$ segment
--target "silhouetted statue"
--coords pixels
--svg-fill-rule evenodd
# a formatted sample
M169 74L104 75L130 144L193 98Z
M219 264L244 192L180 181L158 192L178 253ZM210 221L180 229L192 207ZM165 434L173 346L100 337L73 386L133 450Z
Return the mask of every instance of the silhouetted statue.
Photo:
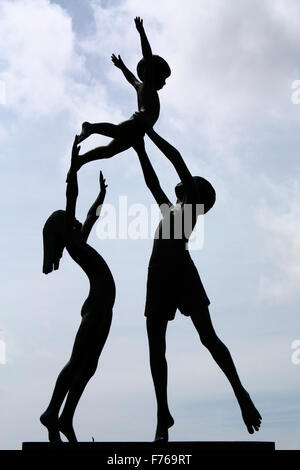
M41 415L40 420L48 429L50 442L60 442L60 431L64 434L71 443L77 441L72 422L73 416L79 400L88 382L95 372L97 367L99 357L107 338L110 328L115 297L115 284L111 273L105 261L87 242L88 237L93 226L99 216L106 192L105 179L100 171L100 191L96 200L90 209L83 225L75 219L75 212L78 189L76 166L79 149L76 136L73 146L71 164L68 176L68 181L66 193L66 211L60 210L53 213L48 219L43 229L44 251L43 273L47 274L58 268L60 259L65 247L72 258L83 270L88 277L90 284L89 294L81 310L82 320L76 336L70 360L59 374L50 403L45 412ZM66 401L62 412L59 417L59 411L66 396Z
M149 263L145 312L147 319L147 329L149 344L151 373L153 378L157 402L157 424L155 440L168 440L168 428L175 424L169 410L167 396L167 364L165 356L166 345L165 338L168 321L173 320L177 307L185 316L190 316L203 344L207 347L216 362L225 374L231 384L241 410L243 419L248 430L251 434L260 427L261 417L254 405L249 395L242 385L229 351L216 334L212 324L208 307L210 303L203 286L198 273L187 248L188 239L196 223L199 214L208 212L215 203L215 191L211 184L202 177L192 177L179 152L151 129L147 134L156 145L173 164L181 181L175 188L177 199L175 206L171 203L161 187L156 174L145 151L143 138L134 147L139 157L146 184L152 193L161 210L163 217L156 231L152 254ZM182 235L178 238L179 226L183 225ZM183 216L188 209L187 218Z
M94 133L114 138L108 145L96 148L80 156L78 160L78 169L84 164L91 161L111 157L130 148L136 140L144 136L147 129L151 128L155 123L159 117L160 105L157 90L160 90L165 84L166 78L170 76L171 72L170 68L166 61L157 55L152 55L152 51L144 30L142 18L136 17L135 20L136 27L140 35L142 51L143 57L137 66L137 73L141 81L139 81L129 69L124 64L120 56L117 57L113 54L111 58L115 66L121 69L125 77L128 81L135 89L137 93L139 112L134 114L130 119L117 125L109 123L97 123L93 124L86 122L82 124L82 131L79 137L79 143Z

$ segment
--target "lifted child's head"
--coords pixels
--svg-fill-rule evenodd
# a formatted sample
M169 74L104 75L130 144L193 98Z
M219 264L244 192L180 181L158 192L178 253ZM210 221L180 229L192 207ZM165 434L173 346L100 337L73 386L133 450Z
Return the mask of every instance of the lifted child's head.
M157 55L152 55L152 61L153 73L155 89L160 90L165 84L166 79L170 76L171 70L168 64L164 59ZM145 60L144 58L139 61L137 68L137 73L140 80L143 81L145 80L145 75L146 71L145 66Z
M213 206L215 202L216 198L216 194L214 189L210 182L203 178L198 176L194 176L193 178L197 188L199 196L198 203L204 205L204 214L208 212ZM183 184L181 182L176 185L175 190L176 195L179 201L184 202L185 197L185 193Z

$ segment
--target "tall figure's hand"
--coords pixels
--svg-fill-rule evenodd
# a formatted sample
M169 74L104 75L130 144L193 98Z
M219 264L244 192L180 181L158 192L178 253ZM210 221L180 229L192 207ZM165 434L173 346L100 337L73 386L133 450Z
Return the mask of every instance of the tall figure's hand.
M122 69L124 67L124 63L123 60L122 60L120 55L119 54L117 58L114 53L113 55L112 53L111 59L114 65L118 68Z
M143 19L139 18L141 17L137 17L133 20L135 21L136 28L140 34L144 29L143 24Z

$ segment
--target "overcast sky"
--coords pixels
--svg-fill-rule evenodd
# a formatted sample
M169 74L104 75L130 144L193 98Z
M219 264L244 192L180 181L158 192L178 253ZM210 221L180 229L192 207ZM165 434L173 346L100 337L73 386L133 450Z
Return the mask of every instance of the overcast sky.
M0 339L6 346L5 364L0 364L0 406L1 428L0 449L19 449L23 441L45 441L48 437L38 418L48 404L57 375L68 359L80 319L80 310L88 292L88 280L65 251L59 271L46 276L42 274L42 227L50 213L65 206L65 179L74 134L80 132L82 121L119 123L137 110L135 92L109 60L112 53L119 54L133 72L141 56L139 37L133 22L134 16L141 16L154 53L161 54L169 63L173 73L160 93L161 113L155 129L180 150L192 173L209 179L217 191L217 204L204 220L204 245L191 253L211 302L211 315L218 334L230 349L244 385L249 391L263 418L261 431L254 436L248 435L229 384L199 340L190 321L178 312L168 331L169 388L170 408L176 422L169 435L172 440L252 440L275 441L277 449L300 449L300 365L292 362L292 342L300 338L299 302L300 298L300 189L299 185L300 105L292 103L293 82L300 79L300 3L296 0L154 0L150 2L134 0L0 0L0 72L1 88L0 121L1 201L2 221L0 259L1 269ZM74 424L78 439L86 441L152 441L155 428L155 401L149 366L144 314L147 266L152 246L152 239L99 240L100 225L91 233L90 242L105 258L115 278L117 294L111 331L95 376L89 383L76 411ZM80 170L77 218L82 221L98 190L98 173L101 168L108 183L106 201L118 208L119 196L127 196L129 205L140 203L149 208L153 201L144 183L136 154L130 150L107 161L90 163ZM170 164L147 139L146 146L165 192L172 200L178 177ZM97 136L88 139L82 146L83 151L105 143L108 139Z

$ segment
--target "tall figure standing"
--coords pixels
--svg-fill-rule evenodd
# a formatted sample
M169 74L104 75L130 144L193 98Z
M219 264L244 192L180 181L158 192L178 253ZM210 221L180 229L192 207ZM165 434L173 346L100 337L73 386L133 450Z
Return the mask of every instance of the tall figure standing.
M68 176L66 195L66 211L60 210L53 213L48 219L43 229L44 255L43 272L47 274L58 268L64 247L73 259L87 275L90 285L89 295L85 301L81 310L82 320L76 336L70 359L58 376L51 400L47 408L40 418L41 422L48 428L50 442L61 442L60 431L64 434L70 442L76 442L77 440L73 427L73 416L79 400L88 382L97 369L98 360L109 333L112 317L112 311L115 299L115 284L109 268L104 260L87 242L88 237L93 226L99 216L106 192L106 183L100 171L100 191L96 200L90 209L83 225L75 218L76 201L78 196L77 163L79 149L76 136L73 146L71 164ZM59 417L60 408L66 396L66 401L62 412Z
M175 423L169 409L167 395L166 333L168 321L173 320L177 309L183 314L190 317L199 335L202 344L207 347L216 362L229 380L241 410L242 416L249 433L259 430L261 418L248 393L241 383L229 351L218 337L213 327L208 307L210 303L196 268L187 249L188 239L194 228L200 213L207 213L215 203L215 191L211 184L203 178L192 176L178 151L152 129L146 133L156 145L173 164L181 181L175 188L177 199L176 205L172 204L160 186L159 180L146 154L143 139L134 148L138 154L146 183L160 208L163 216L156 231L152 254L149 263L145 312L147 319L147 331L149 343L150 363L157 403L157 423L155 440L168 440L168 429Z

